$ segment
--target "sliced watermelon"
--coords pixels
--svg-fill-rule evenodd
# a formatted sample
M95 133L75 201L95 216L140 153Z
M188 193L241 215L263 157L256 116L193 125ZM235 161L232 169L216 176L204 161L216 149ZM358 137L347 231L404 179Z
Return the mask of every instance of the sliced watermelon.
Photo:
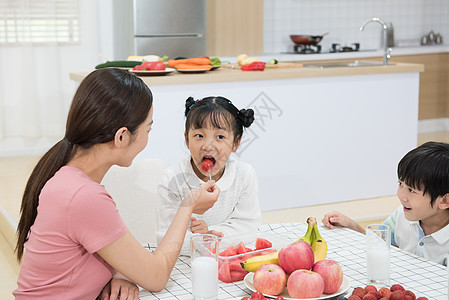
M230 272L230 276L232 281L230 282L234 282L243 280L246 275L247 273L248 275L248 271L244 270L235 271L237 270L231 270Z
M221 264L219 268L218 275L219 280L224 281L222 282L229 283L239 281L244 279L245 276L248 272L241 267L240 262L241 261L237 261L233 260L235 261L226 261Z
M256 245L256 250L264 249L273 247L272 246L272 243L269 241L265 239L261 238L258 238L257 237L255 247Z
M230 246L225 249L225 250L220 253L219 252L219 256L224 256L228 257L229 256L233 256L239 254L237 250L237 247L233 246Z
M249 251L246 250L249 248L246 248L243 242L241 242L237 245L236 249L238 254L243 254Z
M220 267L218 271L218 279L226 283L230 283L232 282L229 265L229 262L223 262Z

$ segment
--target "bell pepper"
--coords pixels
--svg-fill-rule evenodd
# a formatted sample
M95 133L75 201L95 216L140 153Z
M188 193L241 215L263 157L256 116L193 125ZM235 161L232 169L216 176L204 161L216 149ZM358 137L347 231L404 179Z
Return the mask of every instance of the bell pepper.
M241 66L241 70L244 71L263 71L265 67L265 63L263 62L253 62L253 63Z

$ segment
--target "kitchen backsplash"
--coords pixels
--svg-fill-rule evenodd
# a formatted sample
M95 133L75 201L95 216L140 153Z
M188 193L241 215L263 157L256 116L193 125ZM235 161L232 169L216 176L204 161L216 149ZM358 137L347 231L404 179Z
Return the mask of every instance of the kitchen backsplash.
M449 44L449 0L443 0L312 0L264 0L264 50L265 54L293 51L293 44L289 38L289 34L312 35L319 35L329 32L320 43L323 52L329 52L332 43L338 43L342 46L349 46L356 42L360 43L361 50L379 49L381 45L381 25L377 23L371 23L367 25L364 31L360 31L360 25L366 20L374 17L378 17L388 23L393 23L395 44L412 45L420 42L422 36L428 34L431 30L442 35L444 44Z

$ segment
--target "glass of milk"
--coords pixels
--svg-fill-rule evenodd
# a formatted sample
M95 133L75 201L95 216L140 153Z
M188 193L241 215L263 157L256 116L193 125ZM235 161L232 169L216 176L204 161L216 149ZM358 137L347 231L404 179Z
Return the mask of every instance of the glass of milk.
M192 293L195 300L214 300L218 298L218 263L216 250L218 249L218 237L210 234L193 234L190 239L191 257L192 287Z
M366 227L367 274L367 284L371 284L377 287L385 287L389 286L390 280L390 256L391 234L390 227L383 224L371 224Z

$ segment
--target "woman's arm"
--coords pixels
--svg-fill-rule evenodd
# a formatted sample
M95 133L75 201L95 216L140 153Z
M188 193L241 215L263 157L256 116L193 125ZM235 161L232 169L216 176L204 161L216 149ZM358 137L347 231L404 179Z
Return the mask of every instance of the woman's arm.
M200 188L191 191L183 201L165 235L156 250L152 253L143 247L132 235L129 231L120 238L99 250L98 253L102 258L118 271L135 283L144 288L150 291L159 291L163 289L167 282L178 257L192 213L202 214L214 204L218 197L219 191L218 187L212 182L204 183Z

